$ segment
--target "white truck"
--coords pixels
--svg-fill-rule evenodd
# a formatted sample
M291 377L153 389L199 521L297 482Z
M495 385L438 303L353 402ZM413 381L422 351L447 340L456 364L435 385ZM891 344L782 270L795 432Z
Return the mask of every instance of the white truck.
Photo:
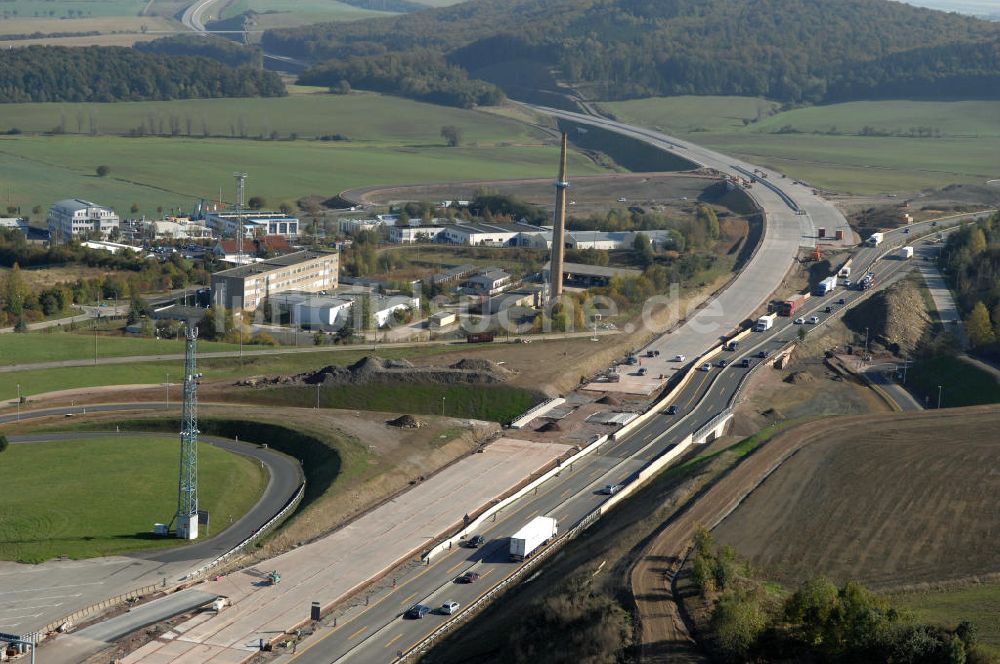
M872 246L878 246L884 239L884 234L881 232L876 232L871 235L868 240L868 244Z
M835 290L837 283L837 276L831 276L818 283L814 289L813 294L819 296L825 295Z
M773 313L759 317L754 328L756 331L761 332L771 329L777 317L777 313Z
M901 248L900 259L908 259L913 257L914 253L914 246L905 246Z
M512 561L522 561L526 559L540 547L556 536L558 532L558 525L556 519L549 517L537 516L510 537L510 557Z
M842 279L849 279L851 272L851 266L845 264L841 269L837 276Z

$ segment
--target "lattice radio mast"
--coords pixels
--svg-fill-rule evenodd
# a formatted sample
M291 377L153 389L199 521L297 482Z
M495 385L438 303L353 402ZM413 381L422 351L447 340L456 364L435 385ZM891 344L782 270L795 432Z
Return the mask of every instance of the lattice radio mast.
M198 539L198 484L197 461L198 426L197 417L197 387L201 374L196 371L196 345L198 330L190 320L186 328L185 372L183 383L183 415L180 436L181 447L178 498L178 508L176 518L176 536L183 539Z
M236 203L237 225L237 265L243 265L243 234L244 230L242 210L245 204L245 182L248 174L244 172L237 172L233 174L236 181Z

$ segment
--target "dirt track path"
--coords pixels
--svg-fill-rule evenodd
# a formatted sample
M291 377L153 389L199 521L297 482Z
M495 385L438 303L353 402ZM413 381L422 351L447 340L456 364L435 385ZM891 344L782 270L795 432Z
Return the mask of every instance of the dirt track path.
M675 597L676 587L673 580L691 546L694 533L699 526L712 528L738 507L740 503L776 469L799 450L814 441L836 439L839 433L861 426L922 418L932 421L935 427L945 429L950 421L965 421L979 413L995 414L995 406L930 411L930 412L851 417L837 420L826 419L802 425L780 434L744 460L720 479L688 508L664 526L632 570L631 585L640 625L641 661L646 662L704 662L708 659L702 654L685 623Z

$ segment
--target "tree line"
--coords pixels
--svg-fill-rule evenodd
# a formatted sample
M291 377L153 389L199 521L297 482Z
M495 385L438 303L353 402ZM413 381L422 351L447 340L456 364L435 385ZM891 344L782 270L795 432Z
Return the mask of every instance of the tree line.
M512 90L547 84L524 74L533 66L540 71L557 68L563 80L573 83L593 98L610 99L685 94L762 96L790 103L809 103L898 96L1000 98L1000 24L879 0L840 0L831 3L806 0L675 0L655 3L624 0L475 0L458 5L394 17L266 31L262 43L266 50L309 59L340 63L319 65L317 71L344 71L344 62L354 58L384 67L398 57L440 58L476 77L499 82ZM406 95L407 76L378 78L382 90ZM357 76L360 88L377 82ZM436 63L435 68L454 79L451 70Z
M464 69L448 63L441 53L420 50L416 52L350 56L344 59L328 60L307 70L299 78L299 82L306 85L320 85L340 89L346 87L382 92L442 105L469 108L479 105L496 105L505 99L502 91L493 84L470 78Z
M183 34L160 38L149 42L137 42L133 48L144 53L173 56L198 56L212 59L232 67L249 67L259 70L263 69L263 54L260 48L242 44L217 36L210 36Z
M30 46L25 48L0 51L0 100L7 103L64 101L71 102L99 102L159 100L211 97L283 96L287 93L278 74L247 67L232 67L208 58L142 53L129 48L113 47L96 47L74 48L47 46Z
M949 280L956 297L957 304L964 316L965 330L971 345L983 354L994 357L1000 357L1000 214L995 214L990 217L951 234L941 254L940 263Z

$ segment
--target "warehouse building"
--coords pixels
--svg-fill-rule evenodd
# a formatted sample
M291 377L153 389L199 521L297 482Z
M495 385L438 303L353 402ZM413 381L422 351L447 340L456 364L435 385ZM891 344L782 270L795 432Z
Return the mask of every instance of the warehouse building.
M318 293L336 288L338 283L339 257L336 253L309 251L297 252L218 272L212 275L211 284L213 306L235 309L255 310L266 297L290 291L299 291Z
M242 221L244 236L250 236L280 235L288 238L296 238L299 234L299 219L281 212L259 211L246 211L238 214L234 212L208 212L205 216L206 223L221 236L234 237Z

